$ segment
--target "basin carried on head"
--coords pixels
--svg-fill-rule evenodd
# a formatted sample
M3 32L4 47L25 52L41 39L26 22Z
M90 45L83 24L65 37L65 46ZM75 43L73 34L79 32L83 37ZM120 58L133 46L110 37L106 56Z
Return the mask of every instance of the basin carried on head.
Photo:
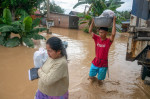
M94 22L96 27L108 27L112 26L113 18L114 17L94 17Z

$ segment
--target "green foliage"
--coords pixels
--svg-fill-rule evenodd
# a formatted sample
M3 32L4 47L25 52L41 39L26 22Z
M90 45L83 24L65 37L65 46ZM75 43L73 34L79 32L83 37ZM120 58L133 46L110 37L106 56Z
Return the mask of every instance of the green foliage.
M4 18L3 22L6 24L11 24L12 20L12 18L11 13L9 9L5 8L3 12L3 20Z
M31 30L30 33L32 33L36 34L45 30L47 29L45 28L35 28Z
M41 18L37 18L33 20L32 27L33 28L39 25L40 23Z
M92 21L92 16L91 16L87 14L81 13L77 15L79 17L83 19L80 19L78 23L80 24L78 25L83 24L84 24L90 21L91 19Z
M35 36L34 34L32 38L36 40L43 39L47 40L42 36L37 34L35 34Z
M3 24L4 23L2 18L0 18L0 24Z
M0 45L3 45L4 43L4 38L1 34L0 36Z
M13 26L7 25L3 25L5 26L0 27L0 32L8 32L13 31Z
M0 39L0 45L6 46L6 41L10 38L10 34L12 33L9 32L1 32Z
M50 4L50 12L63 13L64 13L65 10L59 6L53 1L51 2L50 2L49 6ZM47 0L43 0L42 5L41 3L41 7L39 7L39 10L45 14L47 12L46 3L47 5Z
M22 40L26 45L33 48L34 46L34 45L33 41L29 38L23 37Z
M11 11L12 12L16 13L17 10L23 10L29 14L30 15L31 13L32 15L34 11L34 7L36 7L42 3L44 1L40 0L0 0L0 17L2 13L5 8L9 8Z
M83 30L85 33L89 33L89 28L88 27L84 27Z
M116 14L117 19L116 22L117 24L121 24L121 20L122 21L125 19L121 14L116 11L117 8L121 6L121 4L125 3L120 1L122 0L78 0L78 3L72 8L76 8L76 7L81 5L84 4L90 4L89 10L88 13L79 14L78 16L84 19L79 20L79 24L83 24L88 22L88 24L89 26L92 20L92 17L99 16L101 15L104 10L109 9L115 12ZM118 30L119 30L118 26L117 29ZM95 30L96 29L92 30L95 31Z
M32 18L29 16L25 18L24 17L23 24L25 32L29 32L32 28Z
M19 20L21 21L26 17L30 15L23 9L16 9L16 13L15 11L16 17L20 17Z
M126 19L120 14L120 13L116 12L117 19L116 22L118 24L122 24L120 23Z
M130 19L130 12L132 11L122 11L118 13L126 19Z
M32 47L34 47L33 41L31 39L39 40L40 39L45 39L44 37L38 34L38 33L43 31L47 29L45 28L34 28L39 24L37 23L41 20L37 19L32 21L32 18L29 16L26 17L21 21L8 22L10 21L9 19L11 16L9 9L7 9L7 11L8 13L4 15L6 17L3 17L2 22L1 24L0 22L0 33L1 31L0 40L0 45L2 45L8 47L14 47L20 45L18 44L23 44L23 41L27 46ZM18 34L21 36L19 37L10 38L10 34L13 33ZM4 22L6 23L3 23Z
M19 45L20 43L20 39L17 37L13 37L15 38L10 38L6 41L6 45L4 46L9 47L14 47Z
M51 3L50 4L50 12L51 12L64 13L64 8L63 10L60 6L56 5L54 1Z
M36 28L34 29L33 29L28 33L27 38L31 38L30 39L32 38L36 40L43 39L47 40L42 36L38 34L38 33L43 31L47 29L45 28Z
M4 37L8 34L6 32L2 32L1 35L2 36Z

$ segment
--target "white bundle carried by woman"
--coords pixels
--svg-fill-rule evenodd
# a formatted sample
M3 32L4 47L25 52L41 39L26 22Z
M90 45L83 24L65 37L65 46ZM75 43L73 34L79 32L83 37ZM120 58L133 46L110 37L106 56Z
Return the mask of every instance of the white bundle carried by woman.
M42 65L43 67L43 65L47 59L48 57L47 51L43 48L39 48L39 50L35 52L33 57L34 63L35 68L40 68Z
M48 57L47 50L43 48L39 48L39 50L35 52L33 57L34 63L34 68L32 68L28 70L29 80L39 79L37 78L39 78L38 73L38 69L43 66L49 56ZM62 43L64 48L66 49L68 46L68 42L64 41Z
M39 48L39 50L35 52L33 57L34 63L35 68L40 68L42 65L43 67L43 65L46 61L48 57L47 50L46 50L43 48ZM68 45L68 42L64 41L61 43L63 43L63 47L66 49Z
M108 10L108 9L104 11L103 12L99 17L95 17L94 20L95 26L98 27L110 27L111 26L113 21L113 16L114 18L115 14L112 10Z
M43 65L46 61L48 57L47 51L43 48L39 48L39 50L35 52L33 57L34 63L34 67L28 70L29 80L39 79L37 78L39 78L38 74L38 70L42 65L43 67Z

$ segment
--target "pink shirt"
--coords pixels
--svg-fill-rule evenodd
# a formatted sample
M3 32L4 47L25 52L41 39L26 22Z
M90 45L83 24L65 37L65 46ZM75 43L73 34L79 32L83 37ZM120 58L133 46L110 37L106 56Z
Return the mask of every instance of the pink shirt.
M93 38L95 42L95 48L96 56L93 60L92 63L97 67L108 67L108 55L109 49L112 43L109 38L106 38L106 39L102 41L100 36L99 36L95 34L93 34Z

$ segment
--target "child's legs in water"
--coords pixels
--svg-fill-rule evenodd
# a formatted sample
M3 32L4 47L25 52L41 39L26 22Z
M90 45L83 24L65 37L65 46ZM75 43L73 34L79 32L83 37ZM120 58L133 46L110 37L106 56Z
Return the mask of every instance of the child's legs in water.
M95 77L99 71L99 67L94 66L92 62L89 74L89 79L90 79L94 81L96 80L96 77Z
M106 67L100 67L98 72L98 76L97 76L99 84L103 83L102 82L102 79L103 81L106 77L106 75L108 68Z

